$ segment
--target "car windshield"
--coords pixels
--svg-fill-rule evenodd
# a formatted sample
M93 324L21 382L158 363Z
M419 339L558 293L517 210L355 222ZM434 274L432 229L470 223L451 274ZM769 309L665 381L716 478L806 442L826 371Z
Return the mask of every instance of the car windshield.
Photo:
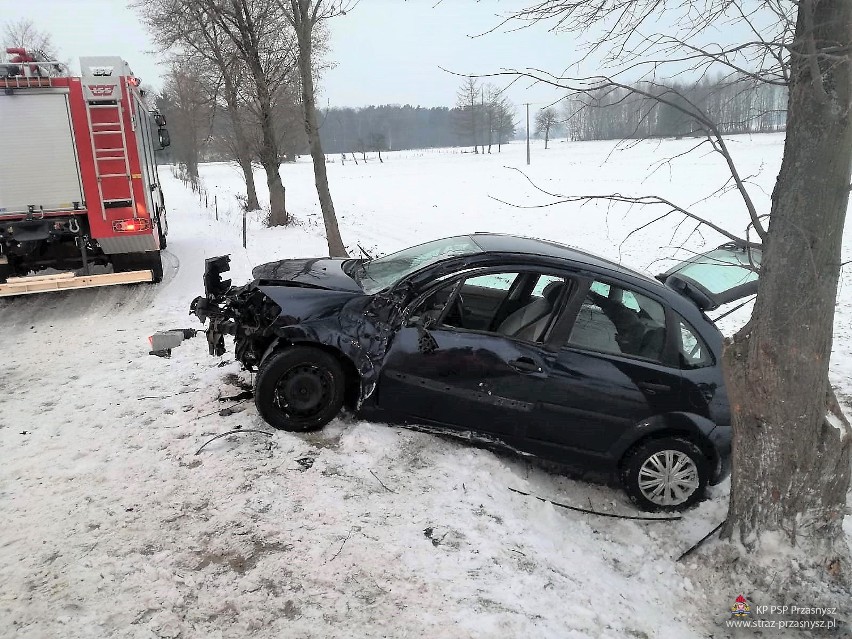
M454 257L479 253L483 250L467 236L459 236L430 242L403 250L396 253L366 262L356 271L356 278L366 293L372 294L392 286L408 275L432 264Z

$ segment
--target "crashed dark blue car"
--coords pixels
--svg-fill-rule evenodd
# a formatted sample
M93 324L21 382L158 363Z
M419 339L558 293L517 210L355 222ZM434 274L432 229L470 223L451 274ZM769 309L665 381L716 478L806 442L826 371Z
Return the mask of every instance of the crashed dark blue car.
M371 419L463 432L578 470L604 474L621 482L631 498L644 509L685 509L700 499L707 485L726 476L731 439L729 405L720 366L722 336L705 312L756 291L758 252L730 244L694 257L654 280L598 257L551 242L497 234L473 234L434 241L377 259L300 259L268 263L253 270L254 281L238 287L220 277L228 268L228 256L207 260L204 295L194 300L190 311L207 324L206 334L211 354L224 354L226 335L234 338L236 360L256 372L255 401L260 415L275 428L299 432L321 428L346 406Z

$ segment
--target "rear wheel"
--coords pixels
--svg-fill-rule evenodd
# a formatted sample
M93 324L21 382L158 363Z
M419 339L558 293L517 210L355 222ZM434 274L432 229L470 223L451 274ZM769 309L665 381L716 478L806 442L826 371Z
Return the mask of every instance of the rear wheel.
M110 256L110 260L114 268L115 272L127 272L139 270L151 270L154 284L160 282L163 277L163 266L160 251L147 251L149 252L136 253L114 254Z
M634 502L645 510L656 510L673 511L686 509L699 501L703 496L709 480L709 463L700 448L690 440L674 437L664 437L643 442L628 453L622 466L621 478L627 493Z
M157 223L157 228L159 244L161 250L167 248L167 223L165 220L164 214L162 214Z
M345 377L340 363L330 354L318 348L295 346L273 353L262 364L258 372L255 388L255 402L260 414L266 422L278 429L301 432L319 429L335 418L343 406L345 390Z

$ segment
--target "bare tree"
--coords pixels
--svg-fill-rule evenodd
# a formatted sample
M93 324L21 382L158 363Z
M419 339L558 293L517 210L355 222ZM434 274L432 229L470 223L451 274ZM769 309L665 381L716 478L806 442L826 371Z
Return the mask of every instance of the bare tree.
M501 97L493 104L494 114L494 130L497 136L498 148L499 153L502 149L502 144L508 140L514 135L516 127L516 119L517 115L514 107L507 97Z
M160 102L162 111L172 123L171 129L174 140L174 152L179 162L185 166L188 175L195 185L199 177L198 170L202 146L209 134L214 111L213 102L202 85L200 69L185 62L171 62L165 81Z
M542 109L536 114L535 123L537 136L544 135L545 143L545 149L548 148L549 139L551 131L555 128L558 122L558 115L556 110L552 107L549 107Z
M274 98L277 89L292 73L297 58L296 46L285 27L286 21L275 0L193 0L201 3L209 18L231 41L252 82L244 88L251 97L250 107L259 121L261 136L261 144L258 152L259 160L265 171L270 195L270 222L272 226L288 224L290 220L286 208L286 194L279 170L281 162L280 147L273 120Z
M245 110L240 102L240 89L245 80L246 68L229 38L212 18L203 3L187 0L147 0L135 4L161 52L180 50L182 59L194 58L199 61L195 66L209 69L203 78L204 88L217 104L217 108L227 125L227 137L225 144L241 168L246 186L246 206L249 211L259 208L252 166L253 149L246 131Z
M298 65L301 82L302 103L304 114L304 125L307 135L314 167L315 182L324 222L329 253L332 257L349 257L341 238L335 211L328 183L325 157L322 147L317 119L314 83L313 51L316 28L324 21L335 16L344 15L352 3L347 0L278 0L283 13L295 31L298 45Z
M2 32L2 43L4 49L13 47L26 49L37 61L58 61L58 51L53 42L52 35L47 32L39 30L31 20L21 19L16 21L5 23Z
M381 133L375 132L370 134L369 142L370 150L377 152L380 163L384 163L381 154L382 150L387 150L387 144L385 135Z
M16 21L4 23L0 42L2 46L1 57L7 48L25 49L30 57L37 62L51 61L60 63L55 65L41 65L37 67L39 74L50 76L57 76L62 74L67 70L68 62L60 60L58 49L54 44L51 33L39 30L31 20L21 19Z
M850 555L842 529L849 486L852 430L839 408L828 379L843 227L848 203L852 149L852 4L844 0L802 0L792 3L769 0L755 8L725 0L683 0L671 4L645 0L630 0L613 7L588 0L542 1L508 18L523 21L555 20L555 30L592 33L606 23L605 36L592 42L591 51L610 53L604 58L615 70L607 77L584 79L551 76L535 71L515 72L581 96L616 89L654 99L655 103L679 110L707 137L695 147L708 145L724 159L750 220L744 233L735 235L660 197L628 198L614 194L607 199L666 207L662 217L674 211L706 224L746 247L762 245L763 253L757 297L750 321L726 345L724 362L734 430L731 501L723 535L736 543L719 547L723 557L734 558L724 569L746 570L769 549L762 544L766 532L786 546L787 566L772 575L750 574L758 585L776 596L793 584L801 591L810 586L796 574L813 570L833 586L814 595L835 592L848 605ZM619 79L619 73L639 73L644 66L654 73L669 61L698 74L724 65L730 73L789 88L787 131L784 153L768 216L756 209L717 124L705 111L676 90L651 81L639 88ZM732 20L751 32L748 39L727 45L715 41L721 27ZM647 35L646 24L678 22L667 34Z
M458 110L457 125L460 131L472 141L474 153L480 153L478 149L482 107L480 102L481 98L480 86L476 78L467 77L457 92L457 101L456 106Z
M265 170L270 196L270 225L281 225L289 222L285 204L285 190L279 171L282 154L274 120L275 97L282 85L290 81L295 67L296 45L275 0L153 0L149 2L134 2L162 50L176 50L182 60L201 58L219 70L212 83L227 115L231 140L229 144L243 172L247 190L247 207L258 208L251 160L256 157ZM251 129L255 122L260 134L255 137Z

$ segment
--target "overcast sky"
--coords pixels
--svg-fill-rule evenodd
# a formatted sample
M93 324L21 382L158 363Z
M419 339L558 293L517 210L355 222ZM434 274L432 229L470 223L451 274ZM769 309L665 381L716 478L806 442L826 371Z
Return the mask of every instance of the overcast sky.
M321 82L321 103L336 106L358 106L393 103L430 106L455 104L455 93L461 81L439 67L459 73L489 73L508 67L537 67L558 72L563 70L572 54L571 36L550 34L542 25L507 34L505 30L477 38L472 37L499 24L499 14L529 4L531 0L363 0L349 14L334 19L330 24L332 34L330 59L338 66L326 72ZM52 35L64 60L90 55L118 55L127 60L135 73L151 86L158 88L164 68L152 50L150 38L124 0L0 0L0 22L27 18ZM508 93L515 104L530 100L540 106L556 97L553 91L527 87L529 83L517 83ZM502 78L494 83L508 84Z

